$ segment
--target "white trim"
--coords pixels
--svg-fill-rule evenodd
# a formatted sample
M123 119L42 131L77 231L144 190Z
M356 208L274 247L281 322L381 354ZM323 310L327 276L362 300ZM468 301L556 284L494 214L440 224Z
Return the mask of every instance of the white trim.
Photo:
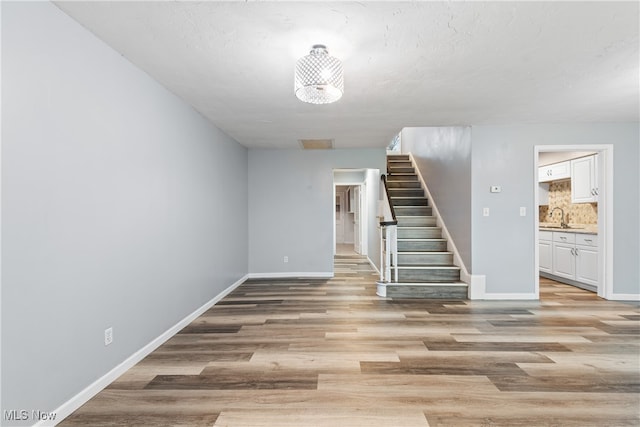
M272 272L270 273L249 273L247 278L254 279L263 279L276 278L274 279L283 278L325 278L329 279L334 277L334 272Z
M446 225L440 214L434 199L433 198L426 183L423 178L415 160L411 152L409 152L408 155L414 168L415 172L425 191L427 197L429 201L429 205L432 209L433 216L436 217L437 224L442 230L443 238L447 239L448 250L453 253L453 264L458 267L460 267L460 277L462 281L468 284L470 283L471 277L450 234Z
M483 299L488 300L538 300L539 298L536 293L485 293Z
M598 270L599 274L597 295L606 299L614 299L613 284L613 252L614 248L613 241L614 230L613 211L614 202L613 197L613 162L614 148L612 144L575 144L571 145L535 145L533 158L534 166L534 239L535 248L534 253L535 294L539 295L539 256L538 252L539 230L539 220L538 205L539 201L538 188L538 161L540 152L581 151L595 151L599 154L598 173L598 181L601 192L601 201L598 205L598 232L600 244L598 251ZM622 295L634 295L632 294L618 294Z
M54 426L61 422L67 417L124 373L144 358L210 308L234 290L248 279L249 275L245 275L202 306L184 318L146 345L134 353L118 365L57 408L52 412L56 414L56 419L52 421L40 421L33 426Z
M378 275L380 274L380 270L377 267L369 257L367 254L367 259L372 268L373 268Z
M477 300L486 299L486 275L469 275L468 290L468 298L471 300Z
M610 300L625 301L640 301L640 294L630 294L624 293L626 294L618 293L612 293L610 298L606 298Z

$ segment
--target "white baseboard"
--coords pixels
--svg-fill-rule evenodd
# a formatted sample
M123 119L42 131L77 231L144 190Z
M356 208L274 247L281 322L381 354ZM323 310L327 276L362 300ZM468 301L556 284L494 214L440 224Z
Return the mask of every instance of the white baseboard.
M481 299L488 300L539 300L537 293L485 293L484 298Z
M56 414L56 420L52 421L41 421L33 425L39 427L50 426L54 426L61 422L76 410L115 380L121 375L140 361L210 308L248 279L249 275L245 275L202 306L184 318L152 341L137 351L110 371L94 382L52 412Z
M536 293L496 293L486 292L486 275L475 275L471 274L470 277L468 298L471 300L538 300L539 298Z
M334 272L275 272L273 273L249 273L247 278L251 279L288 278L334 278Z
M471 300L479 300L486 299L486 275L477 275L469 274L468 277L468 285L469 283L468 292L468 298Z
M640 294L631 294L613 293L609 299L608 297L609 300L626 301L640 301Z

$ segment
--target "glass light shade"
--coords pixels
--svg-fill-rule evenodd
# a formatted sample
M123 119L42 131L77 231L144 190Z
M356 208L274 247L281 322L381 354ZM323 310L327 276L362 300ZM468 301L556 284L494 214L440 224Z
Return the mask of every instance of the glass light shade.
M342 97L344 90L344 84L343 69L341 61L329 55L325 45L314 45L309 55L300 58L296 63L294 88L297 98L304 102L315 104L325 104L334 102L338 100Z

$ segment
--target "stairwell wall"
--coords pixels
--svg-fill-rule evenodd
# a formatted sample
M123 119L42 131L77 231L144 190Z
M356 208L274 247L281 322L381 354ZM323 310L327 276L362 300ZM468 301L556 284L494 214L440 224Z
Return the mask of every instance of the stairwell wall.
M2 307L2 417L10 410L29 411L26 421L6 420L3 425L33 425L32 411L54 411L186 317L248 274L247 195L248 150L220 131L191 108L49 2L2 2ZM113 327L114 343L104 346L104 329Z
M402 153L412 153L418 168L427 185L468 272L472 272L471 191L471 127L412 127L404 128L401 132L401 145Z

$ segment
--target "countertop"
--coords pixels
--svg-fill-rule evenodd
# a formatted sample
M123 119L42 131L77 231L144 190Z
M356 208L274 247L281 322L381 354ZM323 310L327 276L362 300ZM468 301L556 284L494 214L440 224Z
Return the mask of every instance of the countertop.
M569 224L569 228L560 228L559 223L545 223L541 222L539 225L539 230L544 231L549 231L564 232L586 234L597 234L598 228L597 224Z

